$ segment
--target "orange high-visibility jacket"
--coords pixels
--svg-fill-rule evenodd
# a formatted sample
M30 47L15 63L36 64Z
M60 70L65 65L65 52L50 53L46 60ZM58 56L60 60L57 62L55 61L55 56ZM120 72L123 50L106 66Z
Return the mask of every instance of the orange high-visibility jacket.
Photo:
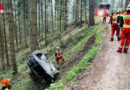
M112 24L117 24L117 22L118 14L114 14L113 16L113 20Z
M107 17L108 13L107 15L107 12L104 12L104 17Z

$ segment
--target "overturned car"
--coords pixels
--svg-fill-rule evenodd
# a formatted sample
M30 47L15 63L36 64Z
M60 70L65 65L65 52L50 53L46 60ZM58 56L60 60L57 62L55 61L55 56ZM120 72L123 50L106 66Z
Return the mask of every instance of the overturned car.
M43 54L41 51L37 50L38 51L34 51L27 61L27 64L30 68L30 72L31 70L30 74L31 78L36 81L43 83L47 83L45 84L52 83L55 79L56 81L57 75L58 77L59 72L49 59L48 60L47 53Z

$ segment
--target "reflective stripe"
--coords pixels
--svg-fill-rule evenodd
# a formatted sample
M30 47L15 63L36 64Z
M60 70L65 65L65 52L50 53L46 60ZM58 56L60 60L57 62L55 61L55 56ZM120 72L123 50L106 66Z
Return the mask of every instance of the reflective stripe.
M6 84L2 84L2 86L6 86Z
M129 46L125 46L125 48L129 48Z
M7 87L5 90L9 90Z
M126 19L130 19L130 15L124 15L123 18Z
M120 48L123 48L123 46L120 46Z
M130 20L130 15L124 15L123 17L124 21L124 25L126 23L126 19L129 20Z
M119 15L114 15L113 18L117 18L118 16Z
M113 23L117 23L117 21L113 21Z
M130 8L126 8L126 10L130 10Z
M123 25L123 28L130 28L130 25Z
M117 25L120 25L120 23L117 23Z

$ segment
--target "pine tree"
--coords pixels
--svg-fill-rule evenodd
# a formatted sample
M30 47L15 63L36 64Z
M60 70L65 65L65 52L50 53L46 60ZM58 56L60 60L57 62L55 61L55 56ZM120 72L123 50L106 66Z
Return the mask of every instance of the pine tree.
M12 5L12 0L8 0L8 5L9 11L10 11L8 15L9 17L9 25L10 39L10 56L11 54L10 58L13 66L14 74L18 73L17 72L17 67L16 62L15 51L14 38L14 31L13 22L13 18Z

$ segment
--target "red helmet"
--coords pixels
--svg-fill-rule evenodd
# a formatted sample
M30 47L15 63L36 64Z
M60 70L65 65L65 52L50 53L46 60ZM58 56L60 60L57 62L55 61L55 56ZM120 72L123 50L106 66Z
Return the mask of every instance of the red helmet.
M3 79L1 82L2 87L4 87L8 85L9 85L9 79Z

